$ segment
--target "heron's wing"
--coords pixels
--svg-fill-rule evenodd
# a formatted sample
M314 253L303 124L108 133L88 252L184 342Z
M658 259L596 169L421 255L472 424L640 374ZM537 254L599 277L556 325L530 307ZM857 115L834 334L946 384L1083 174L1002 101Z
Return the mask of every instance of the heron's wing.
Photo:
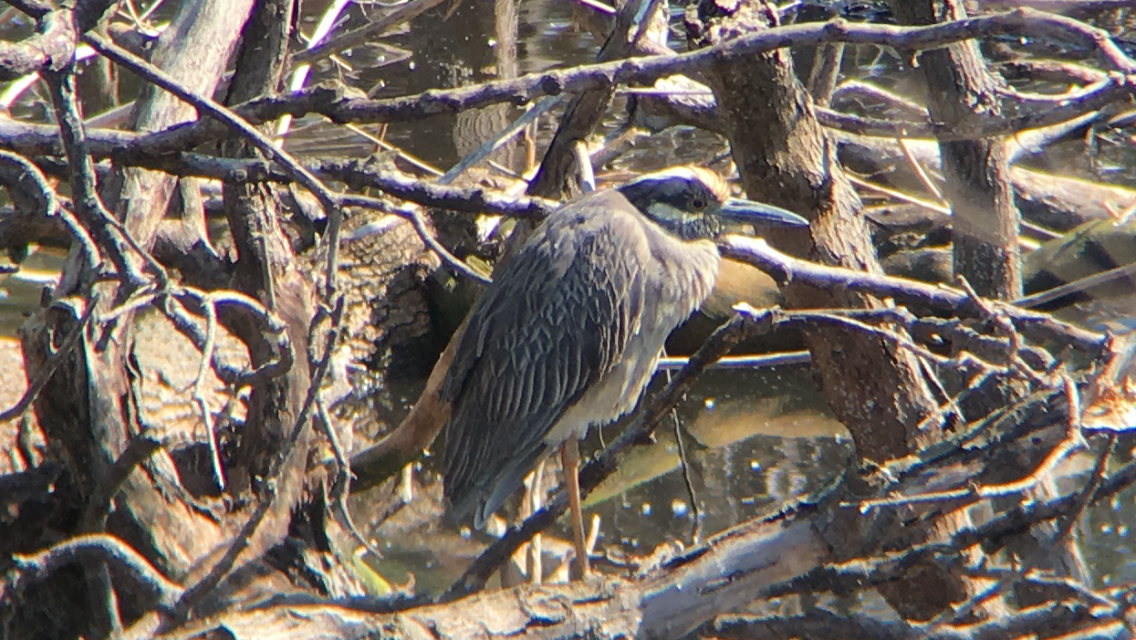
M474 308L445 383L442 398L453 403L444 458L444 481L452 516L460 518L477 506L480 520L493 511L517 487L547 447L545 437L569 407L620 360L631 336L636 332L643 305L643 268L650 264L650 248L630 204L619 193L601 191L561 210L540 227L500 274Z

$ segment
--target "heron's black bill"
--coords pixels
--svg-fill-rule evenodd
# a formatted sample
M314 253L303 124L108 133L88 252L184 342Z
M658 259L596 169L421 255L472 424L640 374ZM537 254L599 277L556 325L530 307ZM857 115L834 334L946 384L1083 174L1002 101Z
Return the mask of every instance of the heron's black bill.
M789 227L807 227L809 223L804 217L787 210L771 205L745 199L731 198L723 205L720 216L732 222Z

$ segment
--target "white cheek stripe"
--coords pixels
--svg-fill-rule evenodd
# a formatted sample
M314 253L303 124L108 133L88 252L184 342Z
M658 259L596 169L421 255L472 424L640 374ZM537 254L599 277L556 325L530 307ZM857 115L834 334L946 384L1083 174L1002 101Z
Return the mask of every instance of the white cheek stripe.
M662 202L655 202L650 205L648 213L653 217L659 220L663 220L673 222L687 222L696 218L696 215Z

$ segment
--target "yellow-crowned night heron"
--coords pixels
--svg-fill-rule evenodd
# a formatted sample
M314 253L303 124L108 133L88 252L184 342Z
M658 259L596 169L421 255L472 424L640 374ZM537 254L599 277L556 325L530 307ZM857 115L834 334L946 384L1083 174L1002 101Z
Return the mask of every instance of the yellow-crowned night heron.
M443 462L444 485L452 519L460 520L472 513L478 528L515 491L545 453L561 444L577 549L577 575L588 570L579 507L576 440L592 425L603 425L632 410L650 379L668 334L704 302L716 282L720 259L714 240L731 221L803 226L808 221L783 209L730 197L725 182L710 170L684 166L642 176L617 189L591 193L557 210L541 225L495 279L473 309L445 381L443 399L452 403Z

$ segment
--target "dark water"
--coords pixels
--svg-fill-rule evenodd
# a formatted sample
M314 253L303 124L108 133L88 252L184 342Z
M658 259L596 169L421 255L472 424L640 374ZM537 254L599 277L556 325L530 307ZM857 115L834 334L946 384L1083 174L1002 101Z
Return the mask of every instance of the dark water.
M633 450L622 460L620 470L593 494L589 502L604 500L594 507L605 523L605 543L617 543L628 553L645 554L668 538L689 542L696 513L690 506L696 503L703 533L713 533L826 487L852 460L852 447L842 426L818 408L823 406L806 365L754 371L714 370L704 375L669 419L658 427L655 444ZM676 431L682 435L687 467L682 468Z

